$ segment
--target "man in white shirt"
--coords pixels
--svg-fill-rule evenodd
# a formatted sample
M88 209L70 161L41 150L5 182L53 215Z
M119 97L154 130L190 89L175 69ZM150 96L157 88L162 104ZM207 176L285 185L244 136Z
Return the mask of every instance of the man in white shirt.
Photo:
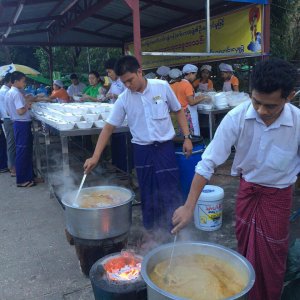
M192 150L192 145L185 116L180 104L168 83L164 81L153 79L146 80L143 76L141 67L134 56L124 56L118 60L115 66L116 73L127 88L118 98L104 128L99 137L93 156L85 162L84 167L85 173L89 173L97 164L106 145L115 127L121 126L127 114L128 125L131 130L135 165L137 173L142 203L143 225L148 230L157 230L158 228L171 229L171 221L172 215L176 208L181 205L182 199L179 187L179 172L177 167L174 147L172 139L175 135L170 116L169 111L174 111L185 138L182 151L190 155Z
M72 83L69 87L68 86L67 92L71 99L72 98L73 100L73 96L82 96L82 93L86 86L84 83L80 82L77 75L76 74L72 74L70 75L70 79Z
M8 160L7 142L7 134L3 131L5 130L4 125L4 118L8 118L5 106L5 95L10 88L11 84L10 80L11 76L11 73L7 73L4 78L2 87L0 88L0 173L8 172L9 170L13 171L12 168L14 168L14 161L12 165L10 160ZM2 122L3 124L2 126L1 124Z
M126 88L123 83L120 79L116 74L114 70L114 67L117 60L112 58L112 59L107 60L105 63L105 67L108 77L112 80L110 88L108 91L106 95L106 99L110 100L111 103L114 103L117 99L118 97L125 89Z
M173 233L177 232L187 224L192 217L197 200L206 183L210 180L215 168L226 161L231 151L231 147L235 146L236 152L232 167L232 176L240 176L240 185L237 197L236 210L236 233L238 244L238 251L250 261L256 272L256 278L254 286L250 292L250 299L261 300L279 300L283 285L288 247L288 235L289 219L292 197L292 186L295 182L300 171L300 110L288 102L294 97L295 80L297 72L291 64L279 59L271 59L266 61L259 62L253 69L251 76L252 92L252 103L244 103L229 112L222 121L216 132L215 137L202 156L202 160L198 163L188 198L183 206L176 210L173 216Z
M24 89L26 82L26 77L24 73L16 71L11 74L11 81L12 85L10 90L6 94L5 99L7 112L13 122L16 150L16 158L15 162L16 172L16 179L17 187L30 187L35 186L33 168L33 138L31 130L31 116L29 111L30 105L26 101L20 90Z

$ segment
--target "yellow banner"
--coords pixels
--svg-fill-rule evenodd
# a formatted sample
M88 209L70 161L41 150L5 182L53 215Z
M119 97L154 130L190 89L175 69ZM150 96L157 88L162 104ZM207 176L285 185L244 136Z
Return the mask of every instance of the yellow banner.
M211 52L221 53L232 52L237 54L248 53L261 53L262 13L262 5L251 5L246 8L234 11L223 16L219 16L211 18ZM206 24L205 20L201 20L149 37L142 39L142 52L206 52ZM201 63L202 61L215 60L219 56L211 57L186 57L154 56L142 56L143 69L147 69L156 68L162 65L173 66L182 65L188 63ZM128 54L133 54L133 43L126 45L125 52Z

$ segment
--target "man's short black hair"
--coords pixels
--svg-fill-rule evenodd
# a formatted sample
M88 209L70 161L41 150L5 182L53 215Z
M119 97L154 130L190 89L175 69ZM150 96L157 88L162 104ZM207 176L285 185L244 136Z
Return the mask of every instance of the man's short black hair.
M115 67L115 72L117 76L121 76L128 72L131 73L137 73L137 72L140 67L140 65L136 58L133 56L123 56L116 62Z
M26 75L23 73L19 71L14 71L11 75L11 81L12 85L15 81L18 81L25 77L26 79Z
M7 84L11 82L11 78L12 74L11 73L7 73L2 80L3 84Z
M114 70L114 69L117 59L113 58L111 58L107 60L104 64L105 69L110 69Z
M95 77L99 79L100 76L98 72L96 71L91 71L90 70L89 75L93 74Z
M70 79L73 80L74 79L78 79L78 76L74 73L70 75Z
M258 62L254 67L252 71L251 78L251 89L257 91L261 93L265 93L269 94L279 90L281 90L281 96L286 99L290 93L294 90L296 84L297 72L293 65L281 59L277 58L273 58L264 61Z

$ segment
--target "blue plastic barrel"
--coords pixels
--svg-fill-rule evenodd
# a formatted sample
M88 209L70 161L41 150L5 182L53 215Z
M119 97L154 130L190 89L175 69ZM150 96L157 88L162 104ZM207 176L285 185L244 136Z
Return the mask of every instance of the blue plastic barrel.
M195 167L200 160L205 149L205 145L203 144L193 145L193 150L192 155L188 158L187 159L182 151L182 146L180 147L176 147L175 150L176 158L180 174L180 179L181 189L184 197L187 198L190 188L194 175L195 171Z

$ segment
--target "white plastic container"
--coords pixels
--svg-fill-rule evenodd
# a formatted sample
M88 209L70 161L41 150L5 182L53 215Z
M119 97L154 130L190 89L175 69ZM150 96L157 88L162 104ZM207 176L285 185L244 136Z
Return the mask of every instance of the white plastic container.
M73 123L57 123L56 126L56 128L62 131L66 130L70 130L73 129L75 124Z
M110 113L111 112L101 112L101 116L103 120L105 120L109 117Z
M103 120L98 120L94 122L95 126L98 128L103 128L106 124L107 123Z
M99 114L86 114L85 113L84 118L87 122L93 122L98 120L99 118Z
M81 121L80 122L76 122L77 127L80 129L88 129L92 127L93 126L93 122Z
M212 185L206 185L203 190L197 202L194 213L194 221L196 228L206 231L212 231L216 230L220 228L222 224L222 216L223 206L224 190L220 187Z

